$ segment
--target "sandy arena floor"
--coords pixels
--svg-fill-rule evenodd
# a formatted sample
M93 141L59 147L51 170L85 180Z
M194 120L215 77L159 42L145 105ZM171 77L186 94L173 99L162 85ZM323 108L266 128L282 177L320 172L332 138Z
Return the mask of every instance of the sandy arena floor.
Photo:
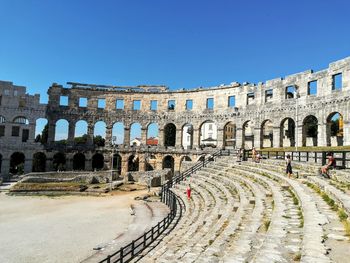
M96 253L92 248L110 241L127 231L128 227L135 219L130 212L130 204L139 202L132 199L141 193L133 192L113 196L103 197L80 196L46 197L14 196L7 196L0 193L0 262L79 262ZM138 229L142 234L144 229Z

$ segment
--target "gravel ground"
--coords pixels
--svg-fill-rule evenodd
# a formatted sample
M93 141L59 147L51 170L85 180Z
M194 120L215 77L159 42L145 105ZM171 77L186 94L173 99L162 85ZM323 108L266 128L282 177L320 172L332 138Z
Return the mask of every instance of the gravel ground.
M80 262L97 252L91 249L100 244L105 244L128 231L128 227L135 219L130 213L130 204L140 205L140 201L133 201L134 197L141 194L139 191L106 197L74 196L53 197L9 196L0 193L0 262ZM139 229L140 235L144 229ZM147 218L142 222L147 223Z

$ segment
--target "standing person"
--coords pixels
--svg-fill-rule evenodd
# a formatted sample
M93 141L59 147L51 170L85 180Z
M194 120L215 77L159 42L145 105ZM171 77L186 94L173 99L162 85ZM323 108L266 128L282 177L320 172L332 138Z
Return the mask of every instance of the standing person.
M286 174L287 174L290 179L292 175L293 175L291 161L291 157L289 153L286 157Z
M190 184L189 184L186 191L187 193L187 197L189 201L191 197L191 188Z
M257 151L256 150L254 146L252 149L252 161L255 162L256 160Z

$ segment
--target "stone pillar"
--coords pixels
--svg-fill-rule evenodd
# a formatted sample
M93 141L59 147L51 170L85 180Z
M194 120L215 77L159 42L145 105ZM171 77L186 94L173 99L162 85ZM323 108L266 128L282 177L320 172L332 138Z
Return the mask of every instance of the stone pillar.
M32 143L35 141L35 121L34 123L30 123L29 126L29 136L27 142Z
M197 149L199 146L199 134L200 130L198 129L193 128L192 140L193 144L192 147L193 149Z
M326 133L326 123L318 123L318 127L317 140L317 146L327 146Z
M95 127L91 124L88 124L87 133L88 137L87 135L87 145L93 145L93 127Z
M237 148L243 148L243 129L241 128L237 128L236 131L236 144Z
M261 129L260 127L258 128L254 128L253 133L254 136L253 147L257 148L261 148L262 146L261 133Z
M273 127L273 147L278 147L282 146L280 144L280 127Z
M74 123L71 121L69 122L68 133L68 143L72 144L74 143L75 127Z
M303 139L302 141L303 135L303 128L302 124L296 126L295 137L296 146L298 147L302 147Z
M217 148L221 148L225 145L224 144L223 140L224 132L223 128L217 128Z
M158 133L159 140L158 145L160 146L164 146L164 129L162 128L163 129L159 129L159 135Z
M130 146L130 129L129 127L125 127L124 130L124 145L126 146Z
M128 168L128 160L127 156L124 156L123 154L121 164L121 176L123 176L125 178L127 176Z
M139 159L139 171L142 172L146 171L146 165L145 154L140 154L138 155Z
M343 128L343 145L345 146L349 146L350 144L350 121L345 121L344 119Z
M92 161L91 157L86 157L85 162L85 170L88 171L92 171Z
M54 143L55 139L55 132L56 126L55 122L49 120L48 123L48 143L50 144Z
M66 171L72 171L73 169L73 160L71 155L66 154L66 162L65 167Z
M31 172L32 171L33 159L31 158L25 158L24 167L24 173L26 174Z
M182 144L182 129L176 129L176 136L175 147L177 148L181 148Z
M141 128L141 145L146 145L147 143L147 128Z
M44 170L48 171L46 172L53 171L53 159L51 158L47 158L46 161L46 169Z
M112 142L112 128L114 128L110 125L106 125L106 132L105 145L110 145Z

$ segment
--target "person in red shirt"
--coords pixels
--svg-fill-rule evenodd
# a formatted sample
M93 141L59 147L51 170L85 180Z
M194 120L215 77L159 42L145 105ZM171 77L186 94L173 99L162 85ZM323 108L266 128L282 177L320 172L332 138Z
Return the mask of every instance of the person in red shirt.
M187 197L189 201L191 197L191 188L190 184L189 184L186 191L187 193Z

